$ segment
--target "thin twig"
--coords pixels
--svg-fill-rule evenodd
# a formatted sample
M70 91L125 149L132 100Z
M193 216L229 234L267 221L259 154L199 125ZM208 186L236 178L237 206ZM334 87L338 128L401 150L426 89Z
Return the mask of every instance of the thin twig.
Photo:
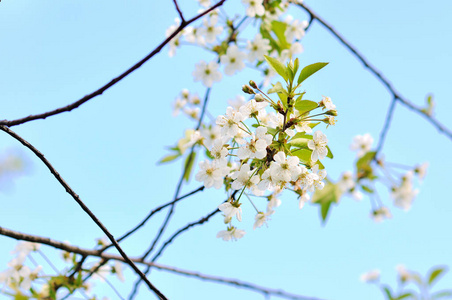
M183 14L178 5L177 0L173 0L175 7L181 19L181 23L183 24L187 22L185 20Z
M199 225L201 225L206 222L212 217L221 211L217 207L216 209L206 216L200 219L199 220L188 224L184 227L180 229L169 238L161 247L151 260L151 262L153 262L157 260L157 259L163 252L168 245L170 245L177 236L185 231L189 230L192 227Z
M143 226L144 226L149 219L156 213L165 208L178 202L179 201L184 199L196 193L204 190L205 186L201 186L195 190L172 201L158 207L153 210L137 225L135 227L119 238L118 237L117 241L120 242L135 232ZM114 245L112 244L106 246L101 250L102 252Z
M197 272L186 270L151 262L144 262L139 258L131 258L131 260L139 264L150 266L157 269L191 277L223 284L231 285L267 295L273 295L288 299L311 300L321 300L319 299L304 296L291 294L278 289L271 289L235 279L227 278L204 274ZM114 260L126 263L125 260L122 256L106 253L99 253L99 250L86 249L75 246L48 238L23 233L0 227L0 235L6 236L14 239L43 244L58 249L68 252L79 254L83 256L89 256L98 257L107 260Z
M28 142L24 139L11 130L6 126L0 124L0 129L18 141L23 145L34 153L47 167L57 180L65 189L79 205L89 216L100 229L104 232L121 255L125 260L140 277L141 279L145 281L149 288L155 293L162 299L167 299L146 277L141 271L129 258L119 245L112 235L107 229L100 221L91 211L84 203L80 198L64 180L48 160L44 156L44 155Z
M297 5L305 10L313 18L323 25L332 35L338 39L340 43L346 47L364 66L366 68L383 84L392 95L393 97L398 99L398 101L410 109L418 113L425 118L435 127L442 133L452 140L452 131L442 124L437 120L431 116L422 111L422 108L417 107L417 106L407 99L400 95L386 77L371 64L365 57L340 34L330 25L326 21L320 17L304 4L302 3L297 3Z
M174 203L171 204L171 208L166 217L165 220L159 230L159 232L153 241L149 248L142 257L144 261L148 255L152 251L162 235L167 226L170 219L174 211L176 201L173 200ZM174 197L174 200L178 198L186 172L188 167L191 163L193 159L193 155L196 144L194 144L191 148L189 153L188 158L185 164L177 185ZM197 126L195 130L198 130L201 126L202 122L206 109L210 94L211 88L207 88L202 109L200 117Z
M187 21L180 24L178 28L159 45L154 50L141 60L124 72L97 90L85 96L73 103L63 107L61 107L51 111L14 120L1 120L0 125L5 125L10 127L22 124L31 121L39 119L45 119L48 117L59 114L63 112L69 112L85 103L95 97L103 94L107 90L136 70L155 55L160 52L163 47L167 44L186 27L193 22L194 22L222 5L227 0L220 0L220 1L208 9Z
M380 134L378 145L375 151L376 151L376 155L374 156L374 160L376 160L379 152L380 152L383 146L387 133L388 132L395 109L396 103L398 98L393 98L392 100L385 119L385 123Z

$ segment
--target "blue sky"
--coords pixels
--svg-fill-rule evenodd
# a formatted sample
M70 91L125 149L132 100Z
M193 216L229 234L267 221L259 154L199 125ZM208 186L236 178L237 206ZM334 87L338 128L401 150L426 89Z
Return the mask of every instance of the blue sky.
M395 265L402 264L423 274L434 265L452 265L451 198L449 193L452 143L422 118L398 105L384 149L385 158L389 161L412 165L429 160L430 169L411 210L407 213L394 207L383 188L380 195L393 214L393 219L377 224L369 218L370 204L367 198L360 202L345 197L333 210L326 225L322 227L317 206L309 205L300 211L295 198L288 193L266 228L252 230L254 212L249 204L244 204L243 228L248 232L241 241L226 243L214 237L224 227L219 216L179 237L158 262L208 274L231 277L290 292L327 299L383 299L376 287L360 283L357 277L365 271L376 268L381 269L383 281L395 285ZM171 104L181 89L186 88L203 95L206 89L199 83L193 83L191 74L197 61L213 59L211 55L191 46L179 50L176 57L169 59L166 48L153 59L113 88L74 111L12 128L45 154L59 172L114 235L119 236L142 219L150 209L172 199L181 168L181 161L159 167L156 162L167 153L166 146L173 145L186 129L197 125L182 117L172 118ZM41 1L5 0L0 3L0 119L13 119L63 106L93 91L146 55L163 40L165 31L177 15L170 0L157 5L151 1ZM435 117L451 129L450 72L452 68L449 15L452 5L449 1L414 2L405 0L372 2L358 1L335 2L318 0L305 2L340 32L388 77L402 95L421 106L427 94L433 93L436 104ZM307 82L305 87L312 98L329 95L339 109L338 125L325 131L336 158L325 163L330 177L336 180L343 170L353 170L354 154L348 150L353 136L370 132L376 139L380 131L391 99L385 88L317 22L302 41L305 51L299 57L302 66L323 60L331 63ZM73 243L82 247L91 247L102 233L82 211L39 161L8 136L0 134L0 150L17 149L30 163L29 174L15 181L14 187L0 193L0 226ZM235 288L196 280L154 270L149 279L171 299L263 299L261 295ZM165 238L181 227L209 213L226 197L221 191L207 190L178 206ZM225 77L212 91L209 112L213 115L224 114L227 100L240 93L241 85L252 79L258 81L257 72L245 71L234 77ZM152 239L163 218L164 213L154 218L143 231L124 243L125 250L133 256L141 254ZM0 236L0 265L5 267L16 241ZM125 297L135 276L126 270L126 283L112 280ZM225 9L231 13L243 9L239 1L228 1ZM98 294L116 299L108 287L99 284ZM452 287L452 275L448 274L437 287ZM181 4L187 13L195 13L193 1ZM182 191L189 192L201 184L192 180ZM150 293L142 285L140 299L151 299ZM292 14L298 18L307 18L303 12L293 9Z

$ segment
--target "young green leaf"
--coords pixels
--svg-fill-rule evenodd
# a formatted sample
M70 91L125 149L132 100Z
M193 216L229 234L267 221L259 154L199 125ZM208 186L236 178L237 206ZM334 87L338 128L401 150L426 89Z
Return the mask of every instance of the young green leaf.
M284 78L287 83L288 79L286 72L286 67L278 60L274 58L264 55L265 58L268 63L278 74Z
M272 86L272 88L270 88L267 92L268 94L277 93L281 93L285 90L284 89L281 83L278 81L277 83Z
M185 170L183 179L188 182L190 178L191 172L195 161L196 153L197 152L193 152L188 155L186 160L184 164Z
M428 277L428 284L431 285L432 285L437 278L444 272L445 272L445 269L442 267L438 267L440 268L433 269Z
M327 146L328 152L327 157L331 159L333 159L333 153L331 151L329 146L327 144L326 148Z
M164 157L157 163L159 164L166 163L174 160L181 156L181 154L179 153L175 154L171 154Z
M341 194L340 189L334 184L326 180L326 186L321 190L316 190L313 196L312 201L314 203L318 203L321 207L321 215L323 223L325 223L332 203L336 203L339 201Z
M295 102L295 108L302 114L305 112L312 110L318 107L318 103L313 101L307 100L303 100Z
M315 73L327 65L329 63L314 63L303 68L299 76L298 80L298 84L302 83L302 82Z

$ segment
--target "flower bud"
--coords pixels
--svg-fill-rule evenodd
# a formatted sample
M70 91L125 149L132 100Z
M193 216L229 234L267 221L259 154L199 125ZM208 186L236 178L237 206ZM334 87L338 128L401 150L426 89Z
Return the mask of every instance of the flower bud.
M255 82L251 80L250 81L249 83L252 88L257 89L258 89L258 88Z
M260 94L256 94L254 99L255 99L256 102L263 102L265 101L264 97Z
M337 116L337 111L335 110L330 110L325 113L327 115L333 116Z
M243 85L242 87L242 91L245 93L250 94L255 94L255 93L251 87L247 85Z

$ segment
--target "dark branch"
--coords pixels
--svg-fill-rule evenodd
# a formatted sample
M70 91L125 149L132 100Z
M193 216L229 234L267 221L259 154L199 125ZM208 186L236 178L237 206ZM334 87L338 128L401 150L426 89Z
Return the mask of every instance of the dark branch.
M149 54L124 72L97 90L87 95L73 103L68 105L51 111L14 120L4 120L0 121L0 125L5 125L10 127L22 124L33 120L42 119L65 112L71 111L97 96L102 95L107 90L136 70L155 55L160 52L163 47L167 44L187 26L193 22L199 19L213 10L221 6L227 0L220 0L218 3L189 20L180 24L178 28Z
M140 258L131 258L132 261L144 265L151 266L157 269L208 281L231 285L267 295L273 295L288 299L311 300L321 300L319 299L313 298L287 293L281 290L271 289L235 279L226 278L208 275L197 272L185 270L173 267L155 263L141 261ZM89 256L98 257L107 260L115 260L123 262L126 262L124 258L120 256L106 253L102 253L98 250L94 250L81 248L48 238L26 234L0 227L0 235L6 236L14 239L43 244L50 246L54 248L73 253L79 254L83 256Z
M183 14L178 5L177 0L173 0L173 1L175 5L175 7L181 19L181 24L185 24L186 22L183 16Z
M167 298L152 284L135 264L130 260L126 254L119 245L112 235L107 229L100 221L89 209L82 201L80 198L64 180L56 170L44 156L44 155L33 146L6 126L0 124L0 129L18 141L23 145L34 153L47 167L57 180L65 189L79 205L89 216L95 223L107 236L118 251L124 259L140 277L141 279L145 281L149 288L156 293L162 300Z
M212 217L221 211L217 208L209 214L195 222L190 223L185 226L172 235L162 246L159 251L155 254L151 261L152 262L156 261L158 257L162 254L166 247L171 244L176 237L185 231L189 230L192 227L199 225L201 225L206 222Z
M203 186L202 186L197 189L189 193L178 198L173 201L160 206L153 210L144 218L142 222L141 222L136 226L118 239L116 241L120 242L135 232L143 226L144 226L149 219L156 213L165 208L178 202L179 201L184 199L198 192L203 191L205 187ZM101 250L102 252L114 245L111 244L107 246L106 246Z
M405 98L400 95L386 77L373 66L370 63L360 52L347 41L333 28L324 20L315 13L303 3L298 3L297 5L304 9L312 18L316 20L320 23L334 36L339 40L341 44L347 48L377 79L386 87L393 97L398 99L401 103L410 109L418 113L425 118L435 127L442 133L452 140L452 132L448 128L443 125L437 120L431 116L422 111L422 109L418 107Z

